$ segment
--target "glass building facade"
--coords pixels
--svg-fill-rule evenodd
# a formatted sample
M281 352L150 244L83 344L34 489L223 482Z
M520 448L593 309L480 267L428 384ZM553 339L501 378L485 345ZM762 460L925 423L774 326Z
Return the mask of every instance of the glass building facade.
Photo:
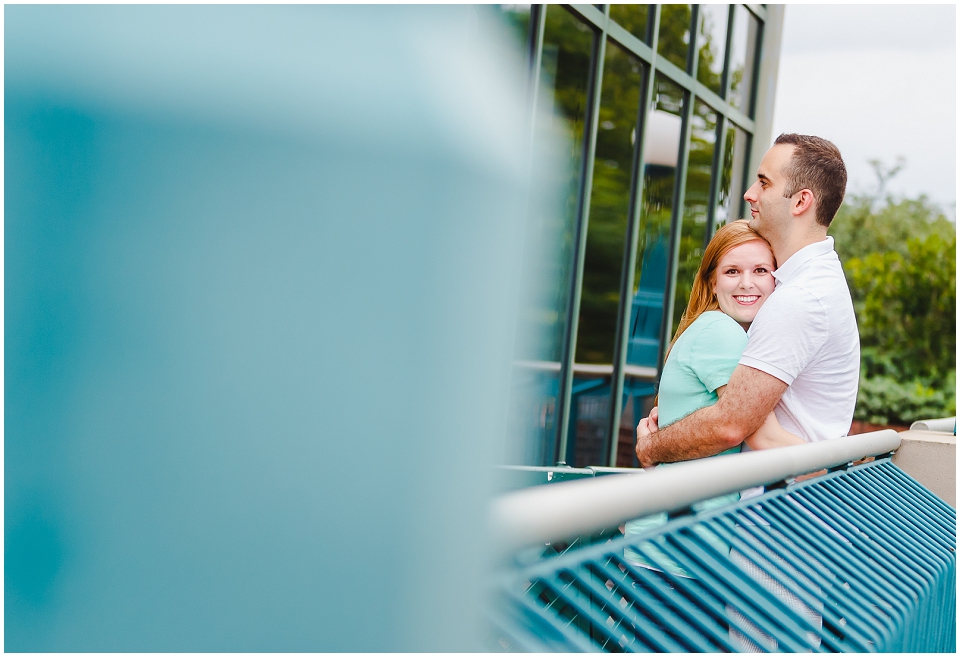
M560 135L570 147L558 155L560 180L551 181L560 197L545 216L533 217L526 240L555 255L542 270L525 274L539 281L520 307L520 334L531 338L518 342L514 363L511 428L519 450L507 458L525 465L634 466L635 424L652 408L665 349L684 310L702 254L717 227L745 214L742 196L768 143L783 8L759 5L501 5L500 10L515 31L529 57L534 143Z

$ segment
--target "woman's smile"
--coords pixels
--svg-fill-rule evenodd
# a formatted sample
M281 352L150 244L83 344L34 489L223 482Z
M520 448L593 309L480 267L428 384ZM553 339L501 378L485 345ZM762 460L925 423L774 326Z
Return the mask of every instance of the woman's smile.
M775 288L775 281L772 275L774 268L774 257L767 243L762 240L754 240L731 249L722 257L716 270L713 290L721 310L746 328L752 322L763 303Z

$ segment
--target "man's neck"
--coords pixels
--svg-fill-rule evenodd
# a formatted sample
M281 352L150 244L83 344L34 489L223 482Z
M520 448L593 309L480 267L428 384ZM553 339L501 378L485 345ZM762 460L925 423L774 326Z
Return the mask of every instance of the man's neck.
M772 245L778 268L784 264L787 260L803 248L812 244L823 241L827 238L826 228L818 225L818 227L791 235L785 236Z

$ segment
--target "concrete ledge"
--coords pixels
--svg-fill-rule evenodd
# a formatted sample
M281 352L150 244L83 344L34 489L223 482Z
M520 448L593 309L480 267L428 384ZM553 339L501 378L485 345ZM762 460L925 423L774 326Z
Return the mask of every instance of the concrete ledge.
M956 509L956 450L957 440L955 435L947 433L917 430L899 432L902 442L891 461L951 506Z

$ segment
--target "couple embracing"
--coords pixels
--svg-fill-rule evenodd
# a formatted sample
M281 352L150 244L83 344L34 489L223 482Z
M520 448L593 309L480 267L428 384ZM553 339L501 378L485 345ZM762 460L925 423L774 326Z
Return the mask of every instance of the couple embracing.
M831 142L815 136L782 134L761 160L756 180L743 197L750 205L751 219L732 222L719 229L705 251L687 307L670 348L661 376L658 407L637 426L636 453L642 467L706 457L743 449L764 449L845 436L850 428L857 395L859 368L859 338L851 297L828 228L842 202L846 184L846 170L839 151Z
M700 458L749 449L767 449L846 436L851 424L857 395L859 371L859 337L851 297L828 229L843 200L847 174L839 150L831 142L815 136L782 134L762 158L756 180L743 197L750 205L751 219L735 221L720 228L707 247L683 315L661 373L658 407L637 426L636 454L642 467ZM822 604L808 607L736 549L729 552L733 560L810 622L812 628L822 628ZM626 522L625 534L639 535L667 521L664 513ZM758 649L736 629L738 612L729 606L731 644L746 653ZM648 541L643 542L646 551L661 566L681 577L691 576ZM736 501L737 493L694 504L694 510L704 510ZM629 547L623 553L628 562L646 568L660 569ZM758 631L766 650L777 651L777 641ZM809 632L810 646L815 649L821 645L817 633ZM761 493L760 488L742 493L743 497ZM782 565L782 558L768 554L771 561Z

